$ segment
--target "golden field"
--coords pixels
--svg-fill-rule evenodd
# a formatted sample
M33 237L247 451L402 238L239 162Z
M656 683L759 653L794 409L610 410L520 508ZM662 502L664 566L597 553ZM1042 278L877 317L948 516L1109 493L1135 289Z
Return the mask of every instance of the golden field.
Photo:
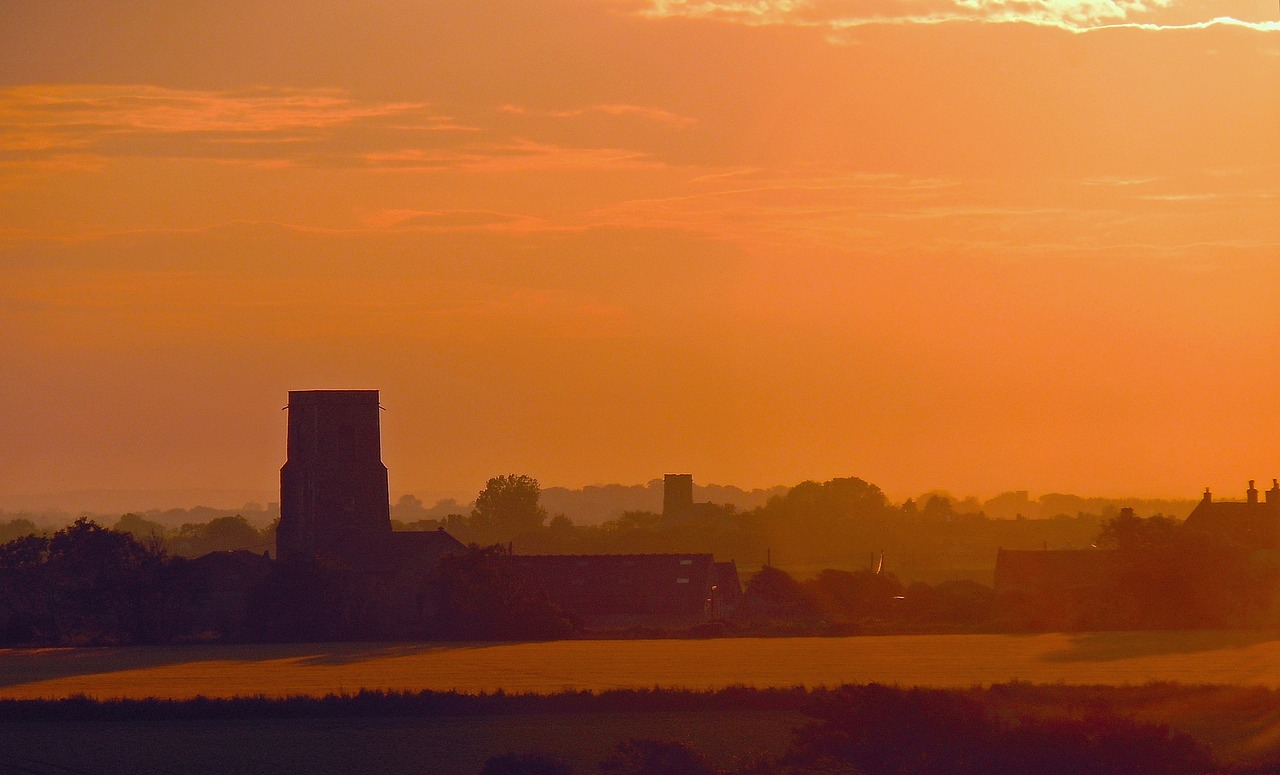
M876 682L908 686L963 687L1008 682L1123 685L1163 681L1280 687L1280 632L1169 632L865 636L837 638L746 638L695 640L582 640L524 643L290 644L0 650L0 698L55 698L81 694L101 699L120 698L262 695L320 695L365 689L491 691L546 693L568 688L598 690L635 687L816 686Z

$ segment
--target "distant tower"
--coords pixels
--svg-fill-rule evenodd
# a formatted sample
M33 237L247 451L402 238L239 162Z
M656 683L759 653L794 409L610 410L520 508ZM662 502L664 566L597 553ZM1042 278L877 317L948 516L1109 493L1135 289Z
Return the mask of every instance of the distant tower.
M287 460L281 470L281 516L277 537L277 557L282 560L302 556L338 558L353 566L377 555L377 550L391 532L387 468L381 462L378 390L314 390L289 392Z
M667 518L682 518L687 516L693 511L693 474L665 474L664 482L663 516Z

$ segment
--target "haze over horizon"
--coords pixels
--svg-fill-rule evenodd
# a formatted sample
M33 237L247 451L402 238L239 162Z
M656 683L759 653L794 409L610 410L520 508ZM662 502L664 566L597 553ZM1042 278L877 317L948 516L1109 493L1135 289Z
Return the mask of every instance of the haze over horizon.
M0 496L77 491L276 491L288 389L380 388L384 454L394 493L474 493L494 474L526 472L548 486L646 482L672 470L743 489L859 475L898 499L934 489L986 497L1009 490L1192 499L1207 485L1226 498L1280 475L1280 218L1280 14L1273 2L1242 0L822 0L752 3L624 0L297 2L236 0L204 6L123 0L62 5L18 0L0 6L0 437Z

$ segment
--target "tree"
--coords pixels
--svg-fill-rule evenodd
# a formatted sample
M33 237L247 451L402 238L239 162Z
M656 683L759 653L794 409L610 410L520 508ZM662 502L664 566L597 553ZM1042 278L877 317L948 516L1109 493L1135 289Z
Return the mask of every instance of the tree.
M812 596L790 575L776 567L766 566L750 578L744 588L742 601L735 613L736 617L746 620L785 622L792 623L814 621L820 616L818 607Z
M572 771L568 764L557 758L542 753L531 753L525 754L507 753L502 755L491 757L485 763L479 775L570 775Z
M895 614L895 598L903 594L903 586L893 574L888 573L878 574L871 570L847 571L826 569L820 572L817 578L804 584L828 610L853 621L872 620L890 620Z
M197 595L188 566L181 559L167 556L157 542L149 545L128 534L107 529L83 517L47 539L33 536L11 542L0 547L0 589L15 591L0 601L8 609L7 636L52 642L162 642L179 635Z
M135 513L130 512L123 515L112 529L118 532L128 533L141 540L152 538L162 538L165 534L165 528L162 524L148 520Z
M255 528L242 516L238 514L234 516L215 518L206 523L187 523L182 525L173 537L171 543L177 547L177 551L186 556L197 556L216 551L231 551L243 549L258 550L273 543L274 536L266 536Z
M548 513L539 504L540 487L537 480L526 475L509 474L489 479L485 487L477 496L475 509L472 514L472 521L480 533L501 541L506 541L519 535L535 531L542 527Z
M328 641L345 639L354 635L352 603L354 593L349 572L345 569L310 557L298 557L273 563L269 575L248 591L246 603L246 624L256 639L268 641Z
M784 495L770 500L768 507L776 510L798 523L837 523L850 519L880 518L886 516L889 501L880 488L857 477L834 478L821 484L811 481L801 482Z
M1104 522L1096 542L1099 548L1120 550L1126 552L1138 552L1165 549L1175 544L1179 537L1179 526L1175 520L1162 516L1155 516L1148 518L1137 517L1132 512L1126 511L1115 517Z
M6 523L0 523L0 541L8 541L13 539L38 533L36 526L31 520L23 518L15 518Z
M57 619L53 616L57 606L47 565L49 545L48 537L31 534L0 545L0 642L22 643L40 640L56 642L60 635Z
M714 775L715 771L701 755L683 742L642 739L632 739L619 744L613 753L599 765L601 772L619 775Z
M464 552L450 554L441 558L430 576L426 590L433 604L434 613L430 635L452 639L503 640L556 638L568 634L573 627L565 614L540 590L532 587L516 571L511 558L501 546L480 547L473 544Z

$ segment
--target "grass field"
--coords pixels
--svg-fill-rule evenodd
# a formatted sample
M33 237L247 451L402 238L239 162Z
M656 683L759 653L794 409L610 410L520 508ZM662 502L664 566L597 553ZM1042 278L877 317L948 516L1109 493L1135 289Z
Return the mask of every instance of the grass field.
M367 689L550 692L566 688L594 690L631 687L816 686L876 682L908 686L965 687L1018 680L1039 683L1124 685L1163 681L1280 687L1280 633L1194 631L1023 635L941 635L829 638L753 638L694 640L567 641L508 644L309 644L0 650L0 698L54 698L82 694L98 698L329 694Z

